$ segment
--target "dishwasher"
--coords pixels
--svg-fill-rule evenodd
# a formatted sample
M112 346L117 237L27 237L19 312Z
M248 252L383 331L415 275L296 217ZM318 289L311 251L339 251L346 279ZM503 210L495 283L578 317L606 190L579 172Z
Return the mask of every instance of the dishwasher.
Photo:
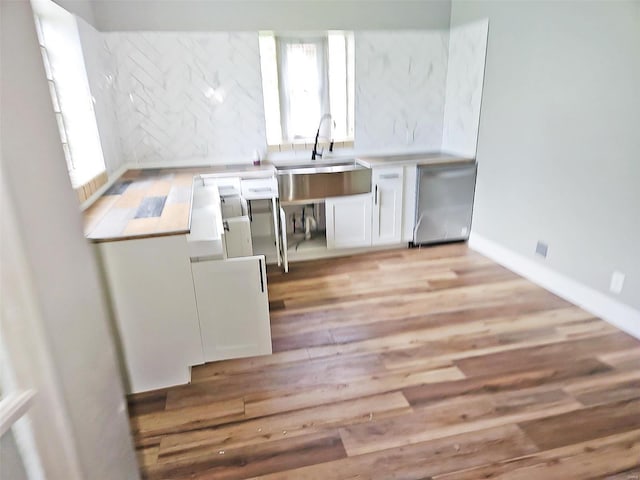
M470 232L476 177L477 166L474 162L457 165L418 166L417 179L417 192L415 225L413 237L413 245L427 244L454 241L467 240Z

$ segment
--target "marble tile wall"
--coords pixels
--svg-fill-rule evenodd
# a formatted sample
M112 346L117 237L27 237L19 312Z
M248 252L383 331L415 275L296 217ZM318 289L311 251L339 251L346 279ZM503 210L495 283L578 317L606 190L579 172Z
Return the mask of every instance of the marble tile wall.
M141 164L237 163L251 161L255 149L266 150L266 140L257 33L161 33L152 32L118 33L103 34L111 58L114 81L114 101L124 161Z
M486 52L488 31L488 19L452 28L450 32L449 45L448 65L442 143L442 150L465 155L475 156L476 152Z
M81 23L80 30L105 158L110 173L125 163L148 165L208 163L225 164L251 161L255 149L266 151L266 141L257 33L166 33L162 32L100 33ZM444 150L471 155L475 154L487 37L487 20L445 31L408 31L404 32L372 31L357 32L355 38L355 150L361 153L386 152L406 150Z
M358 151L436 150L441 148L447 72L448 31L394 32L356 32L355 38L355 145Z

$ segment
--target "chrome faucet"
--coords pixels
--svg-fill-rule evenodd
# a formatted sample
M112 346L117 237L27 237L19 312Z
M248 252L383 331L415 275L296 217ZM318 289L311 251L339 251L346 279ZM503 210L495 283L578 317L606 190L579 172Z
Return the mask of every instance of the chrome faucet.
M324 114L321 118L319 124L316 134L315 139L314 145L311 156L311 160L315 160L317 156L321 158L324 152L324 148L321 153L317 151L318 146L318 142L321 128L324 120L327 119L332 119L332 116L329 114ZM330 139L329 153L333 151L334 142L333 139Z

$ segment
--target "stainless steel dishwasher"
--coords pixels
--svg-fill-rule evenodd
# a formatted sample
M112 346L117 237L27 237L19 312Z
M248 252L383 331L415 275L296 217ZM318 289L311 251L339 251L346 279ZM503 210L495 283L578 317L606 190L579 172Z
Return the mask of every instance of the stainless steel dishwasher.
M463 164L428 166L430 165L419 166L417 178L418 186L415 225L413 239L414 245L463 240L468 239L470 230L477 168L476 162Z

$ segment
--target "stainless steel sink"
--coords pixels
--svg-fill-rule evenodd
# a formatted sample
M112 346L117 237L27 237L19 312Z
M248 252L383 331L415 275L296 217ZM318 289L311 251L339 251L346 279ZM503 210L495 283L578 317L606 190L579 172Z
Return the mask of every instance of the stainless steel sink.
M331 173L350 170L351 169L366 168L359 164L354 160L344 160L346 161L328 162L322 162L312 163L308 162L297 164L289 164L276 167L276 171L285 173L292 172L296 174L301 173Z
M285 203L303 203L321 200L329 197L333 197L366 193L371 192L371 170L353 160L334 161L314 164L309 163L281 166L276 167L278 179L280 202Z

